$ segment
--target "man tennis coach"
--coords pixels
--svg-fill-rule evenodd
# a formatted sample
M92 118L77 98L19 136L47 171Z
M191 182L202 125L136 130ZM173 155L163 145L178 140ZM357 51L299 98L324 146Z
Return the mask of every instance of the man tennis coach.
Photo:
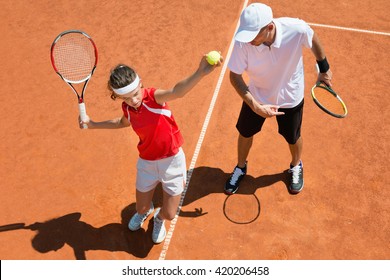
M244 9L240 17L240 25L235 37L235 43L232 54L228 64L230 71L230 82L243 100L241 111L236 126L239 133L238 142L238 162L224 188L227 195L237 192L240 182L247 173L247 159L253 140L253 136L260 131L266 118L277 116L278 131L288 143L291 154L291 159L289 171L291 175L291 182L289 186L289 193L298 194L304 186L303 173L303 166L301 158L303 145L301 133L304 99L304 72L302 51L304 47L310 48L316 59L319 69L318 79L330 85L332 76L323 48L318 37L305 21L294 18L273 18L273 12L269 6L259 3L253 3ZM245 71L248 75L249 81L248 86L242 76Z

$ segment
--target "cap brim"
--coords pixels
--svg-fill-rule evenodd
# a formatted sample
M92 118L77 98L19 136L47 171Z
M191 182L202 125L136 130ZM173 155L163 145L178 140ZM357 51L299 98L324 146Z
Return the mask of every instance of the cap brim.
M247 43L253 41L256 37L259 32L258 30L254 31L242 30L238 30L235 36L235 40L243 43Z

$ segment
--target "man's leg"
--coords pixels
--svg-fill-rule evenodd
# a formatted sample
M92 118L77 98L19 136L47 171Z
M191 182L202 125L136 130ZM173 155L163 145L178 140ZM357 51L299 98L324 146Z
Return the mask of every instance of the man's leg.
M292 158L291 162L291 166L297 166L301 161L302 152L303 146L303 142L302 137L300 137L295 144L289 144L289 148L291 153Z
M247 170L246 165L248 155L253 142L253 136L247 138L239 134L237 148L238 157L238 161L237 165L234 169L233 172L225 184L224 190L226 194L233 194L237 192L240 183L243 178L246 174Z
M240 134L239 133L238 142L238 146L237 144L238 152L238 162L237 166L241 168L243 168L246 166L247 158L249 154L249 152L252 146L253 140L253 136L248 138L244 137Z

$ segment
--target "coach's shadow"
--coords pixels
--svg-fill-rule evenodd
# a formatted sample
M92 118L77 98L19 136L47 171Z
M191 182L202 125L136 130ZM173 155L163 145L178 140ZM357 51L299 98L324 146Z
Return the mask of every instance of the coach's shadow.
M223 193L224 186L230 175L230 173L224 173L220 168L206 167L201 166L194 169L189 186L186 193L183 205L189 204L201 198L213 193ZM237 193L240 194L254 194L257 189L268 187L278 182L283 182L286 188L287 188L289 180L288 171L287 169L282 172L269 175L263 175L256 178L247 174L241 182L240 187ZM182 216L190 216L184 212Z
M89 224L80 220L81 213L73 213L44 222L37 222L24 228L38 232L32 240L32 247L39 252L44 253L51 251L56 251L60 249L66 244L73 248L76 260L85 260L87 251L93 250L120 251L126 252L140 258L146 258L154 244L151 239L152 224L154 222L150 219L147 231L142 228L138 231L132 232L127 228L127 224L132 214L136 212L134 203L122 210L122 223L112 223L96 228Z

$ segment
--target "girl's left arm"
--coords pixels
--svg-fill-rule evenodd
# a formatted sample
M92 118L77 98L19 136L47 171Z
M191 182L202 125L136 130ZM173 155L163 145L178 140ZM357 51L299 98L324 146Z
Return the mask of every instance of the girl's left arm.
M198 68L193 74L183 80L179 81L174 87L168 90L158 89L155 92L155 98L157 103L161 105L166 102L174 100L180 98L184 96L205 76L212 72L216 67L220 66L223 60L221 57L221 61L214 65L211 65L207 62L205 54L202 58Z

